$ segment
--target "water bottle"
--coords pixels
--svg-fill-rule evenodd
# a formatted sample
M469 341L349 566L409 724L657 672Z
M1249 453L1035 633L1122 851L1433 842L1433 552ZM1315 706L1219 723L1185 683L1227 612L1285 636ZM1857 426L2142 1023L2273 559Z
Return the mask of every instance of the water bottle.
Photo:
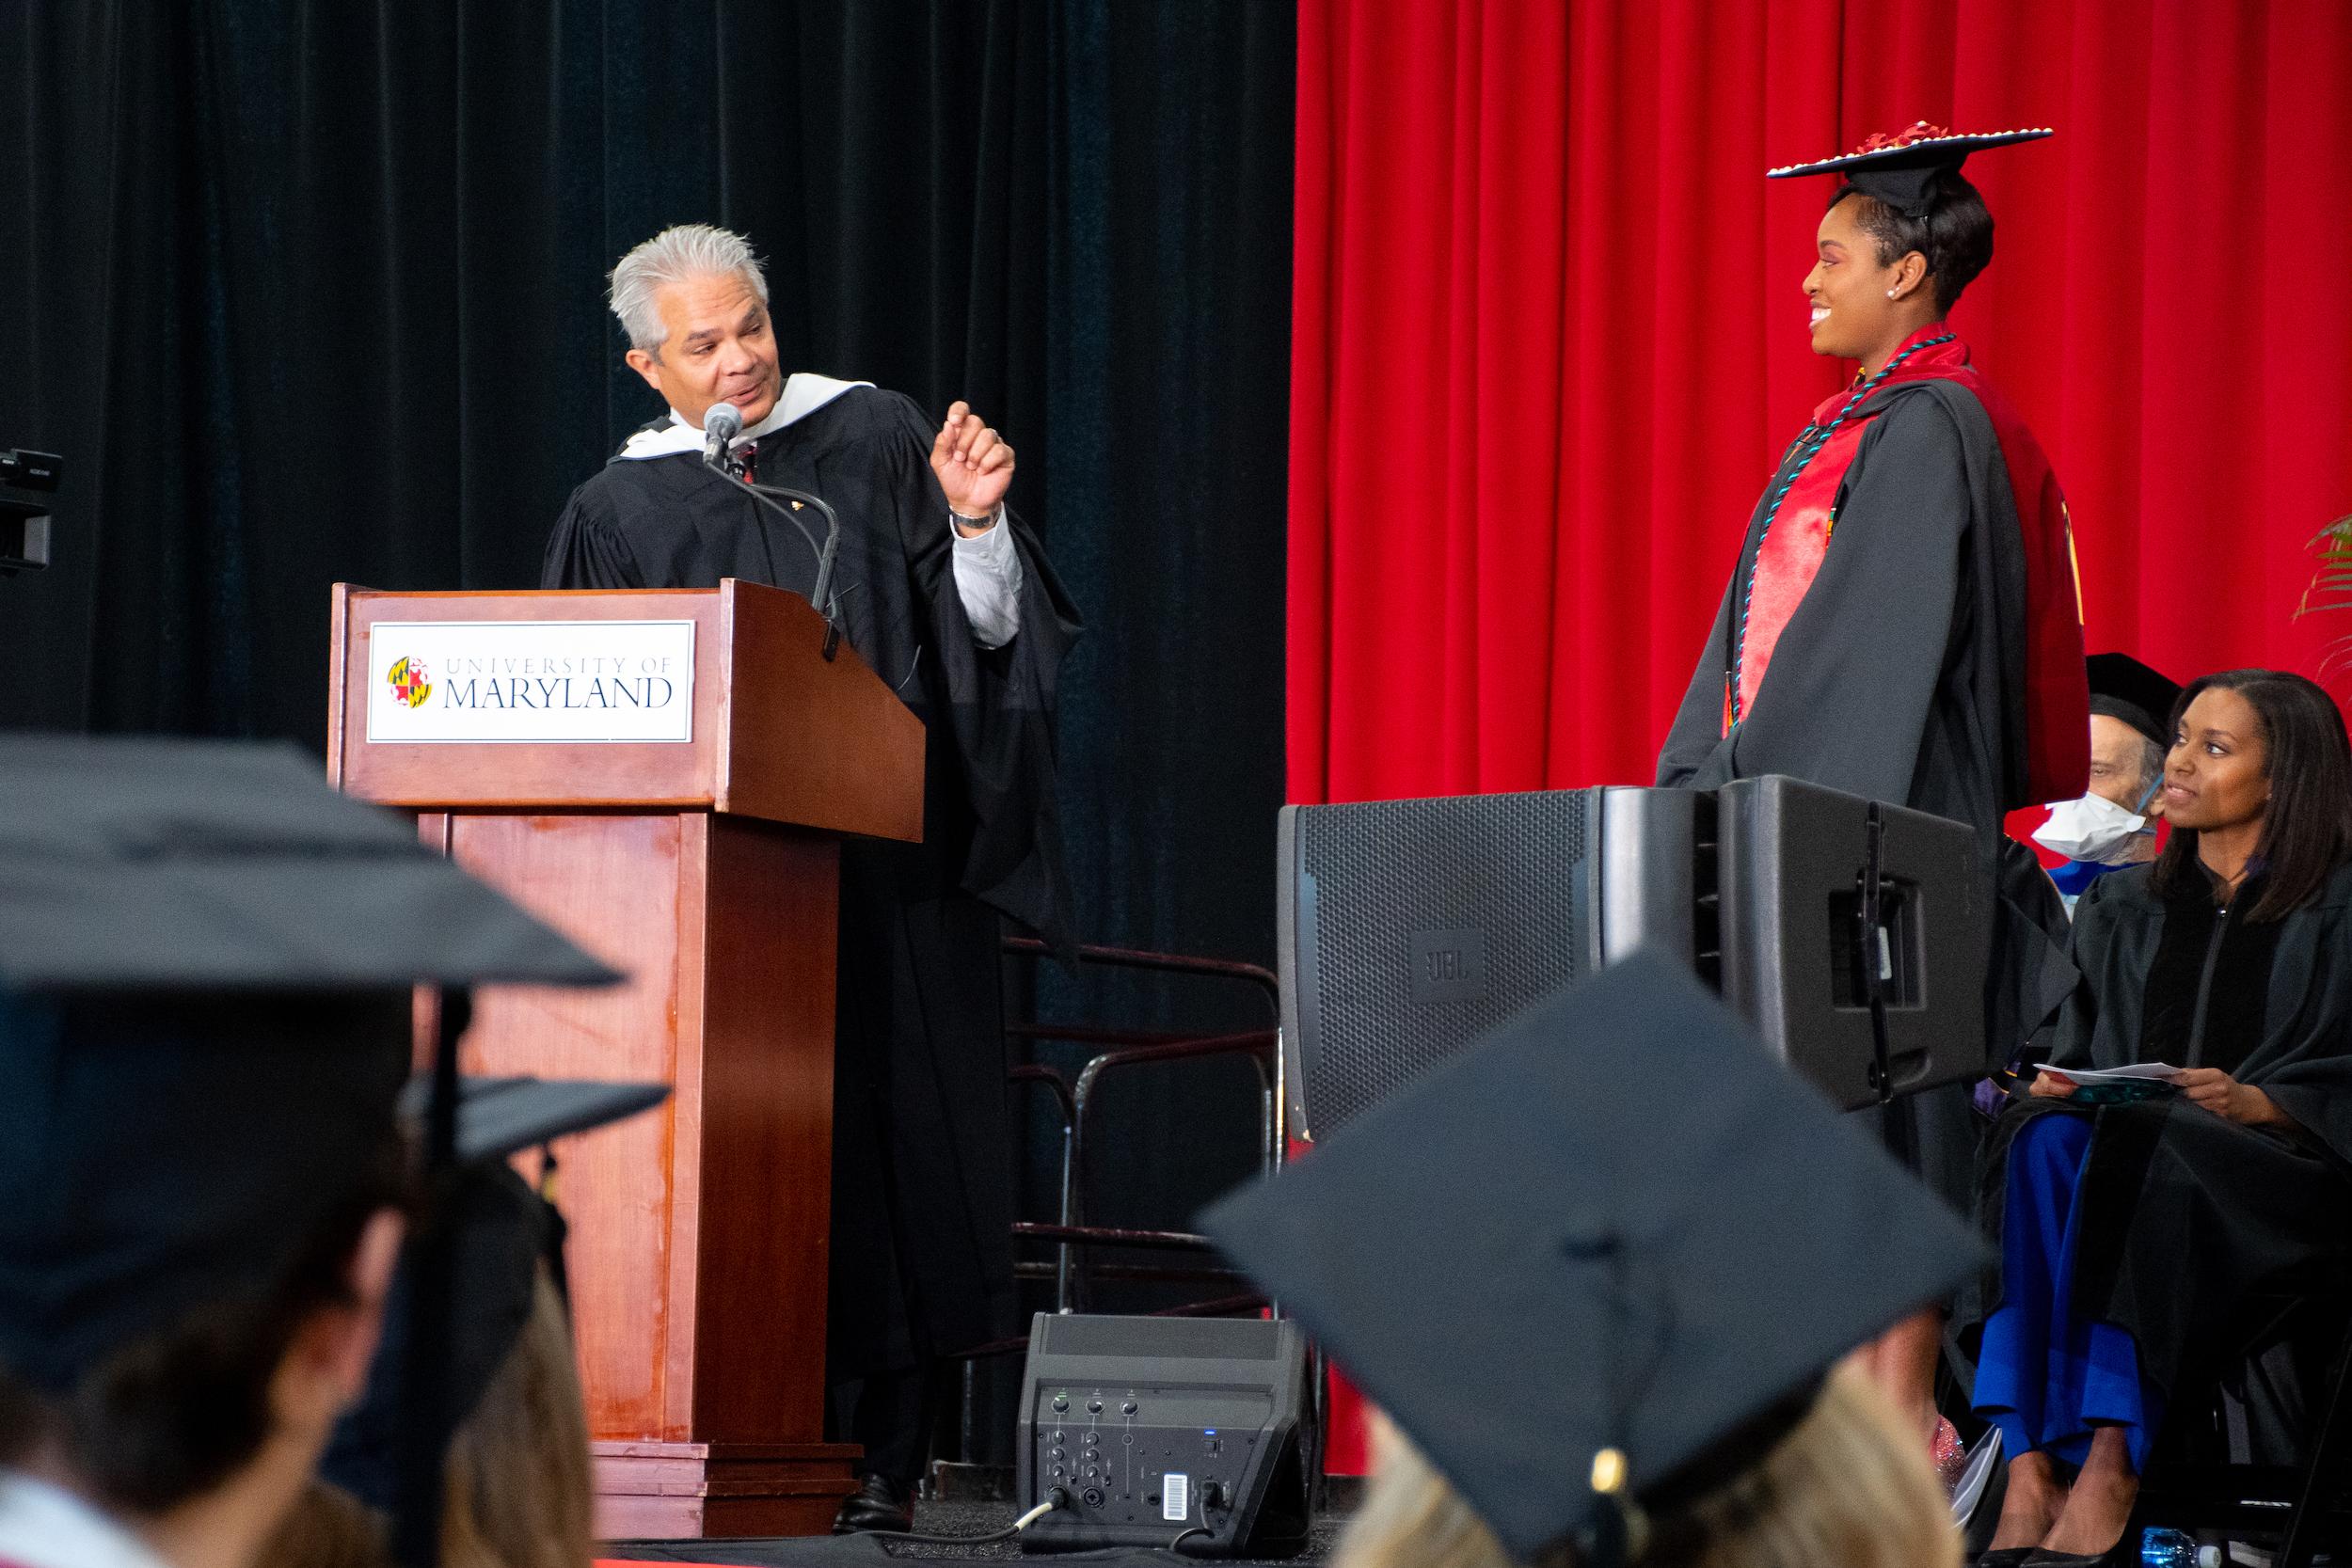
M2140 1561L2143 1568L2199 1568L2200 1554L2197 1543L2191 1536L2178 1530L2168 1528L2149 1528L2143 1533Z

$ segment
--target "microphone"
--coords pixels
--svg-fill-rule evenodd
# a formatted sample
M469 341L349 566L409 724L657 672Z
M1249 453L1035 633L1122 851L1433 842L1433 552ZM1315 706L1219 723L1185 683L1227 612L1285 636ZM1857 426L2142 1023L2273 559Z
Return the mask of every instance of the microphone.
M832 586L841 529L837 515L820 497L787 487L751 483L727 471L724 461L728 447L744 427L740 412L732 403L721 402L709 405L702 420L707 438L704 466L790 523L799 531L817 558L817 571L810 600L829 626L822 654L830 661L837 647L841 630L833 602ZM800 517L778 503L776 497L814 506L828 526L825 537L820 544Z
M715 464L723 460L732 442L741 432L743 425L740 410L731 403L721 401L709 405L703 419L703 426L706 436L705 462Z

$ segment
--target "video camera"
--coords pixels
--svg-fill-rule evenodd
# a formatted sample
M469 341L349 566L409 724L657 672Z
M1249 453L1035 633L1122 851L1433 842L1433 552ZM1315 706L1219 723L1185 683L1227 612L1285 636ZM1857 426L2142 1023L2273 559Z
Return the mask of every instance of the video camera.
M62 458L55 454L23 450L0 450L0 578L21 570L45 568L50 562L51 516L45 499L36 498L56 491L62 472Z

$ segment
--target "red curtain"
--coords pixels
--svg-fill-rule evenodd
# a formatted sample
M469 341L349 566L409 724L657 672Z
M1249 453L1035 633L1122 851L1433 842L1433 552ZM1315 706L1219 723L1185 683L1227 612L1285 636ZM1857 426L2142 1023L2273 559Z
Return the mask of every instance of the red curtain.
M2180 676L2253 662L2317 672L2331 617L2296 620L2312 531L2352 507L2352 8L2335 0L1300 0L1290 525L1289 782L1297 801L1645 781L1775 455L1851 368L1809 354L1801 288L1828 181L1764 182L1764 167L1825 154L1922 118L1962 129L2056 125L2056 140L1980 155L1968 167L1997 217L1997 257L1957 309L1955 324L2049 449L2076 521L2090 646L2131 649Z
M2090 648L2129 649L2180 677L2247 663L2320 672L2321 651L2352 613L2296 620L2312 532L2352 508L2352 5L2306 0L1300 0L1289 543L1289 792L1299 802L1645 782L1777 452L1851 369L1809 354L1801 289L1828 182L1764 182L1765 167L1825 155L1921 119L1969 131L2051 124L2057 139L1979 156L1968 167L1997 217L1997 257L1955 311L1955 324L2052 453L2077 528ZM1331 1467L1360 1468L1360 1434L1343 1422Z

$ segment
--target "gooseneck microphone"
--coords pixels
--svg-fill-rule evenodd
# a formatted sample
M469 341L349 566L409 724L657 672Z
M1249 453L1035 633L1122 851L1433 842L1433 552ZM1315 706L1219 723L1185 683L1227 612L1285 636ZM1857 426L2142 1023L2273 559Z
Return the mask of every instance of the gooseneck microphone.
M784 486L763 485L746 481L727 469L725 459L730 447L744 426L739 408L723 400L708 406L702 420L707 441L703 462L707 468L790 522L817 556L817 571L810 600L829 625L823 654L830 660L837 648L840 633L832 594L832 583L841 529L838 516L828 503L816 495ZM799 501L816 509L827 522L827 533L820 544L794 512L780 504L777 499Z
M730 445L742 430L742 420L739 409L732 403L722 401L709 405L703 417L703 427L706 436L705 462L714 464L723 461Z

